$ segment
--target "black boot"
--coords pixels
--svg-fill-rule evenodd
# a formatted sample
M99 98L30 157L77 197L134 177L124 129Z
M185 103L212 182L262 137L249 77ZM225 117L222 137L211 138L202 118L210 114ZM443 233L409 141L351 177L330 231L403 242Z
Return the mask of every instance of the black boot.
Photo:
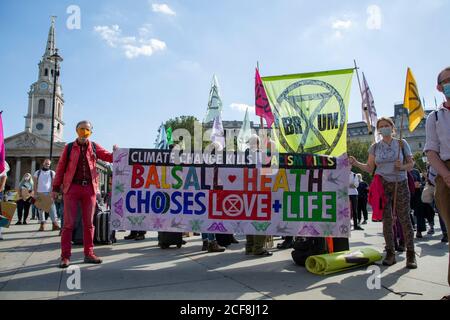
M140 241L145 240L145 232L138 232L135 238L135 241Z
M136 239L137 235L138 237L138 232L136 231L131 231L129 235L123 238L126 240L132 240Z

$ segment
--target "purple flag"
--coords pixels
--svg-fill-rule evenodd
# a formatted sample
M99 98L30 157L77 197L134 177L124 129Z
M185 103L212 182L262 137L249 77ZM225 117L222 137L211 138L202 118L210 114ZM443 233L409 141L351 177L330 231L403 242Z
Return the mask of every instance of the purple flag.
M373 96L366 80L364 73L363 72L362 95L362 104L363 120L371 127L375 127L376 129L376 125L378 118L376 110Z
M274 121L274 116L264 87L258 69L256 69L255 82L255 107L256 115L261 117L265 119L268 126L270 129Z
M2 174L6 167L5 164L5 157L6 159L5 153L4 136L3 129L2 112L0 112L0 174L1 172Z
M211 141L220 144L222 148L225 148L225 139L224 130L222 122L221 116L219 113L214 119L214 121L211 136Z

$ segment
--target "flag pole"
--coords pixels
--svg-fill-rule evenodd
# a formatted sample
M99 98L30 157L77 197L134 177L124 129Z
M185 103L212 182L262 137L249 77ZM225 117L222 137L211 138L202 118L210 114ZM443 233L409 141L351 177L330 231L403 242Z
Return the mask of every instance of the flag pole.
M402 110L401 122L400 129L400 136L398 152L397 161L400 159L400 154L403 142L403 133L404 115L404 111ZM392 210L394 226L395 228L397 214L396 216L396 203L398 195L398 182L396 178L395 188L394 191L394 195L393 212ZM406 101L407 88L408 84L408 73L407 73L404 102Z
M362 100L362 103L364 103L364 98L361 83L359 73L359 68L357 64L356 59L354 59L354 63L357 76L358 83ZM373 131L370 122L369 118L370 120L368 109L368 107L365 103L364 107L364 111L366 118L369 135L373 135Z

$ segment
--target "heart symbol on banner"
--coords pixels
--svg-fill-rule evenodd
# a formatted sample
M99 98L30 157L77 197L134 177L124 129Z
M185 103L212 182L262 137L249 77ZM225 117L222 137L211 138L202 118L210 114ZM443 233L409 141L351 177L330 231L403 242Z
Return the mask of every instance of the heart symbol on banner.
M229 175L231 176L228 176L228 180L232 183L234 183L236 181L237 177L238 176L233 175Z

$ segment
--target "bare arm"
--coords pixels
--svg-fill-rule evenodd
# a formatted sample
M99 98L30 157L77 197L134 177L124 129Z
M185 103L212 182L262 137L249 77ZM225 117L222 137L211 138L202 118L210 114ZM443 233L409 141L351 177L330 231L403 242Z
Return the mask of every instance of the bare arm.
M1 178L0 176L0 192L3 192L4 190L7 178L6 176L2 176Z
M33 184L33 190L34 194L37 194L37 186L38 182L37 178L33 176L32 178L34 183Z
M350 157L350 164L370 174L372 174L375 169L375 156L370 154L369 155L367 163L362 163L358 161L353 157Z
M437 152L433 151L429 150L431 151L427 151L427 156L429 161L431 165L437 172L441 177L443 177L447 184L449 184L448 180L450 180L450 170L446 167L445 163L441 160Z

